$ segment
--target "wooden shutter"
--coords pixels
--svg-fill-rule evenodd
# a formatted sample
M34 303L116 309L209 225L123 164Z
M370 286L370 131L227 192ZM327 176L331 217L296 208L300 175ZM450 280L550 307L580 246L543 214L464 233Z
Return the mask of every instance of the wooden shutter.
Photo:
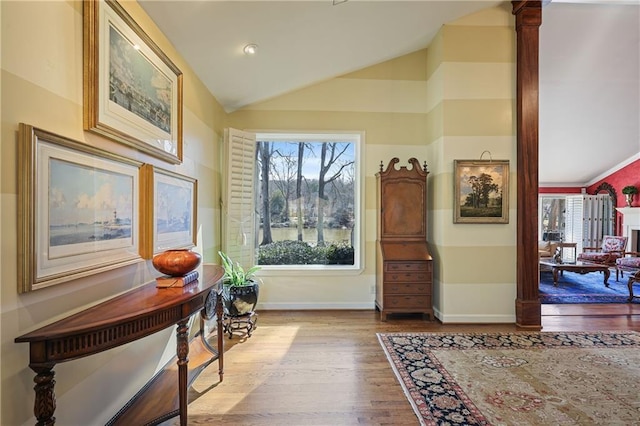
M229 128L225 130L224 152L225 164L224 176L226 183L223 187L222 202L223 232L222 245L223 251L246 268L256 265L255 252L256 241L255 212L255 189L256 169L255 164L256 138L255 134Z

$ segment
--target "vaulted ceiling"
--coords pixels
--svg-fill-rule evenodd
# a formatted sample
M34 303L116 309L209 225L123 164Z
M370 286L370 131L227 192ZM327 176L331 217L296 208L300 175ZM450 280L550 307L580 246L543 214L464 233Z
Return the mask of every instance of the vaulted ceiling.
M328 0L278 1L249 1L139 0L140 4L177 49L226 110L230 111L427 47L442 25L482 9L499 5L511 10L509 1L447 1L425 0L399 1L352 0L344 2ZM583 185L640 152L640 0L624 1L605 0L584 2L556 0L544 6L540 40L540 184ZM258 45L258 54L250 58L241 51L250 42Z
M640 2L609 2L605 4L561 3L555 1L543 8L543 21L540 31L540 183L579 186L585 186L602 178L612 168L633 158L637 159L640 150Z

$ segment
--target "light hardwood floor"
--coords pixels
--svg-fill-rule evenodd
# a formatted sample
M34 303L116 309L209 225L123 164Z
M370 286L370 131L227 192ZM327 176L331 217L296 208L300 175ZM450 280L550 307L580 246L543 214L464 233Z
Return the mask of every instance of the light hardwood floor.
M189 425L291 425L418 425L417 420L377 340L376 332L479 332L518 331L513 324L472 325L466 324L444 325L437 322L427 322L418 317L393 317L381 323L376 312L372 311L264 311L259 313L258 327L251 338L242 340L236 337L231 340L226 338L224 382L218 384L217 363L213 364L201 374L190 391ZM543 305L543 331L640 330L640 305Z

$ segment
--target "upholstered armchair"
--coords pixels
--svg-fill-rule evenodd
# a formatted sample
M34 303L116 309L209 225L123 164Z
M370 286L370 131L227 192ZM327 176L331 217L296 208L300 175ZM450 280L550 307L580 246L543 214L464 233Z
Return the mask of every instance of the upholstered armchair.
M601 247L584 247L583 253L578 254L577 259L578 261L601 264L613 267L616 267L616 259L623 257L627 243L627 237L619 236L604 236L603 238Z
M640 252L625 252L624 256L616 259L616 281L618 281L618 276L624 277L624 272L634 272L640 271Z
M553 257L555 254L558 246L556 242L544 241L538 241L538 249L539 261L541 260L552 261ZM540 271L550 271L551 269L549 266L540 265Z
M544 259L549 258L549 261L553 257L555 253L558 246L558 242L544 241L538 241L538 253L540 259Z

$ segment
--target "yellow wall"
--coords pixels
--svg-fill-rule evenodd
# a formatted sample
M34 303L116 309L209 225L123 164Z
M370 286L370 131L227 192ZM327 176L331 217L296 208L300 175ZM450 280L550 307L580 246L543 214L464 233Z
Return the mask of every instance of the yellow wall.
M429 48L238 110L228 116L135 2L120 2L184 73L184 164L175 167L82 130L82 5L81 1L0 2L1 33L0 102L1 117L0 226L1 384L1 425L33 423L33 373L28 367L28 345L13 343L13 338L150 280L156 273L147 262L18 296L16 277L16 191L16 132L19 121L197 178L200 184L198 216L198 249L212 263L219 247L220 141L224 126L258 130L353 130L365 132L364 163L365 191L365 271L357 276L334 276L329 280L316 276L266 276L258 308L373 308L376 234L375 177L380 165L397 156L404 162L412 156L429 164L430 212L429 231L436 264L436 313L446 322L514 321L515 277L515 185L510 186L510 225L453 225L453 159L478 159L483 150L489 150L495 159L511 159L511 178L515 182L514 100L515 96L514 37L511 13L506 9L491 9L444 26ZM172 329L135 343L55 367L58 424L104 424L174 351Z
M429 155L432 164L431 185L432 192L431 239L435 254L435 300L436 315L445 322L515 322L516 272L516 222L515 51L515 32L509 4L499 8L487 9L444 26L430 47L428 60L429 80ZM479 159L484 150L490 151L492 159L510 160L509 224L453 224L453 163L455 159L470 160Z
M229 125L236 128L265 130L272 129L289 130L364 131L365 137L363 172L365 185L365 231L365 271L360 275L345 274L334 276L329 280L323 275L295 274L262 276L265 284L261 289L259 307L283 309L290 308L355 308L372 309L374 304L376 220L375 176L382 160L385 166L393 156L399 157L404 165L411 156L429 162L426 156L427 111L426 96L426 49L333 79L257 104L229 114Z
M139 285L159 275L147 261L105 273L21 295L17 294L17 182L17 124L22 122L170 170L197 178L200 183L198 217L198 251L204 253L206 261L214 262L219 245L219 187L210 183L221 180L217 155L225 117L223 110L178 54L135 2L120 2L139 24L184 73L184 163L179 166L171 165L90 133L83 131L82 1L7 2L0 3L1 27L1 151L0 233L1 313L1 425L33 424L34 374L28 367L28 344L12 342L15 337ZM175 350L174 329L167 329L140 342L111 350L101 354L56 366L57 419L59 424L77 425L104 424L153 374Z
M391 158L398 157L403 164L411 157L427 162L429 169L429 239L435 255L435 313L444 322L513 322L515 318L515 185L511 186L510 225L453 224L453 159L478 159L484 150L490 150L494 159L510 159L512 179L515 183L515 128L513 123L515 99L515 36L511 13L506 7L489 9L444 26L428 48L266 101L252 105L229 115L229 126L250 130L348 130L365 132L364 167L365 183L365 271L362 275L336 277L327 282L320 276L265 275L260 302L262 308L338 307L371 308L373 304L372 288L375 282L376 199L375 176L381 161L386 166Z

